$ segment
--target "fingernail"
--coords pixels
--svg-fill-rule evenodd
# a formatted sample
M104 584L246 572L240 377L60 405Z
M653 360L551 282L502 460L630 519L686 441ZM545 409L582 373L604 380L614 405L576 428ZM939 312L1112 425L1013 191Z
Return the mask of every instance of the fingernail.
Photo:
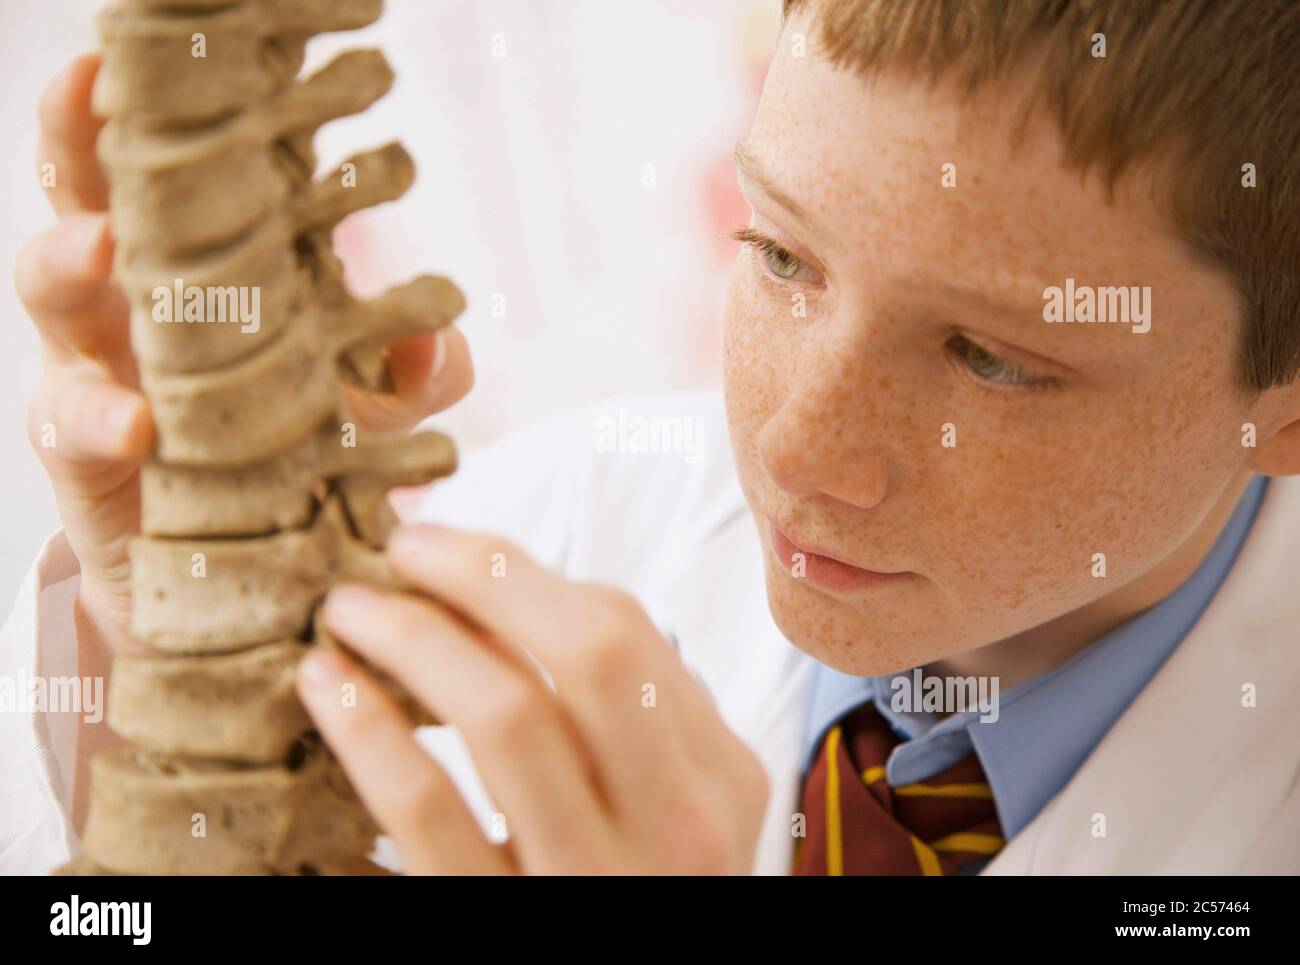
M432 549L436 550L438 543L436 538L452 532L450 527L431 522L422 522L415 525L398 527L391 532L388 537L387 547L392 556L399 558L422 555Z
M83 252L88 256L95 252L102 242L107 223L107 216L100 214L94 214L85 216L83 223L78 226L78 242Z
M301 679L311 687L323 689L332 688L341 682L346 675L346 669L337 654L316 647L306 655L301 662L299 672Z
M77 273L84 273L102 244L107 223L106 215L85 213L69 216L70 225L68 230L66 254L67 266Z
M66 98L70 95L74 82L83 68L82 55L73 59L59 73L56 85L61 96Z
M370 588L359 584L340 584L330 590L325 601L327 617L331 621L337 618L349 623L366 610L374 606L380 594Z
M51 239L53 243L48 247L46 256L51 270L60 276L75 280L84 278L89 272L89 261L99 241L103 223L101 217L91 214L72 214L63 217Z
M447 360L448 352L444 331L440 329L434 333L434 353L429 376L430 380L436 379L444 368Z
M139 412L139 400L132 398L118 397L107 403L101 413L102 423L106 432L113 441L120 442L128 436Z

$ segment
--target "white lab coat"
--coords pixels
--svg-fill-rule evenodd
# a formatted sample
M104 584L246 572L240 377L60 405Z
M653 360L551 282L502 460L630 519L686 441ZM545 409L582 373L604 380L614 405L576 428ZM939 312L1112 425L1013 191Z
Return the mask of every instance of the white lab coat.
M791 815L798 809L800 741L813 661L783 638L767 610L760 542L735 477L720 394L679 392L618 398L567 411L463 456L458 474L429 488L412 517L503 534L570 578L620 584L637 595L657 624L677 637L684 661L708 687L729 725L756 751L768 770L772 790L754 865L755 874L787 874L793 850ZM1198 624L1062 790L983 870L982 874L1300 873L1300 478L1275 479L1234 568ZM73 715L8 713L0 718L0 873L42 873L79 851L67 814L75 733ZM0 673L75 674L75 639L71 611L79 570L62 534L53 535L32 567L0 638ZM484 826L494 809L455 728L420 730L421 743L448 768ZM681 430L676 452L639 452L638 417ZM1243 707L1244 686L1257 688L1257 706ZM382 841L377 858L395 867L393 851ZM1105 837L1094 835L1104 814Z

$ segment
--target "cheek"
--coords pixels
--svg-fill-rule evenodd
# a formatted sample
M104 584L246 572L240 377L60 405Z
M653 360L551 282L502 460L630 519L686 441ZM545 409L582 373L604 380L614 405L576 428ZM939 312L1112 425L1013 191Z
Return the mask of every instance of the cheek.
M783 398L787 364L791 350L788 327L783 326L770 297L752 273L748 254L742 250L737 259L728 290L724 336L723 378L729 427L742 481L747 478L756 457L755 440L760 429L779 407Z
M1016 419L1012 426L986 418L971 423L940 476L948 484L932 495L935 503L948 505L944 557L930 560L964 610L989 614L1007 611L1008 633L1094 600L1153 568L1190 535L1214 503L1241 461L1228 412L1209 397L1157 387L1140 393L1081 399L1079 406L1040 420ZM1093 576L1094 554L1105 556L1106 579Z

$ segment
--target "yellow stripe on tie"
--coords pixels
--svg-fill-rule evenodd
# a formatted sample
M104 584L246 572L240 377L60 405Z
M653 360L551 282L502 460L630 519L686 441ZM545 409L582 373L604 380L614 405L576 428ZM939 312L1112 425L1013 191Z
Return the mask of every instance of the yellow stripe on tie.
M843 876L843 855L840 814L840 783L838 769L837 753L841 732L838 724L829 733L826 743L827 767L826 803L827 843L827 862L828 876Z
M992 799L991 787L986 783L957 783L946 785L929 785L921 783L914 783L894 788L894 794L902 796L925 797L965 798Z
M1004 843L1004 839L999 835L968 832L958 832L930 842L929 846L936 851L974 853L974 854L991 855L999 851Z
M943 876L943 870L938 856L932 848L928 846L914 835L909 835L922 875L927 876Z
M862 774L862 779L865 784L869 785L879 780L885 779L886 775L886 766L877 765L867 768Z

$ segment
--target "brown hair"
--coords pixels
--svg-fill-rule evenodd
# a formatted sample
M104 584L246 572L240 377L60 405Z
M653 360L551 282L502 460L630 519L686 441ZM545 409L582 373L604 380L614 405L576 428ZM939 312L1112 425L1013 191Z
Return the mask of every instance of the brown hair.
M783 20L800 8L815 6L813 25L830 60L866 76L884 64L908 63L933 81L951 75L967 93L1029 62L1036 71L1033 93L1056 115L1070 159L1081 168L1099 165L1110 187L1136 161L1158 166L1162 208L1192 250L1225 271L1236 286L1242 307L1237 378L1243 389L1258 391L1287 384L1300 375L1300 60L1300 3L1290 0L926 0L783 0ZM1105 35L1106 58L1093 56L1094 34ZM1244 186L1246 163L1254 164L1256 187Z

